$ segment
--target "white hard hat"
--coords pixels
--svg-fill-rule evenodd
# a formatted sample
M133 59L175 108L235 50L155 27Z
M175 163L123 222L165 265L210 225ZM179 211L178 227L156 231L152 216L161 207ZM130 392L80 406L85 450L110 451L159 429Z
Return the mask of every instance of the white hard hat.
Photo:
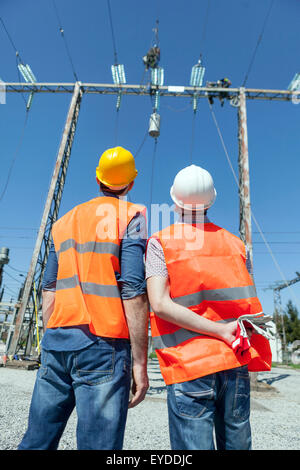
M176 205L185 210L203 210L207 209L213 205L217 194L214 185L212 177L208 171L196 165L191 165L179 171L175 177L170 193L172 199Z

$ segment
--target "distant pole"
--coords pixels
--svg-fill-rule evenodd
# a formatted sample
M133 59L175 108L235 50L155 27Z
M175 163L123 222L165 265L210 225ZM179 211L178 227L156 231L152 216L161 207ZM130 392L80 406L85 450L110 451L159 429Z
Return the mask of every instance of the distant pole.
M252 270L253 270L253 255L252 242L251 219L250 189L249 166L248 143L247 120L245 88L240 87L239 96L238 119L238 145L239 149L238 156L239 182L240 219L240 224L239 228L241 239L248 247ZM254 390L257 386L257 373L253 371L250 375L251 386Z
M238 139L239 149L238 158L239 180L240 219L240 224L239 229L242 241L247 245L252 267L253 265L253 252L252 241L251 218L250 189L249 167L248 144L247 119L246 108L246 103L245 88L240 88L239 96L238 119Z
M29 306L29 302L33 295L33 284L36 273L37 266L41 257L41 272L39 277L38 296L38 303L41 292L41 282L43 272L47 259L51 242L51 229L54 222L56 221L60 204L73 141L77 123L82 92L80 83L76 82L68 112L66 122L57 156L57 158L50 185L46 202L44 208L42 219L25 284L20 303L14 313L15 325L12 324L6 344L6 349L10 355L16 354L21 335L25 315L30 309L31 319L27 336L26 354L30 353L33 336L32 330L34 325L33 318L34 308Z

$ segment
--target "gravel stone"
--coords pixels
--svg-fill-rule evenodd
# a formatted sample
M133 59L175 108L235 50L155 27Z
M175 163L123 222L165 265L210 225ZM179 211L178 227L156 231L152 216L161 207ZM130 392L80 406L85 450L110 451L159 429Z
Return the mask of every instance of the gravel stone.
M268 372L262 372L258 374L258 380L261 385L268 384L261 391L252 391L251 400L251 419L253 450L300 450L300 371L289 368L277 367ZM170 450L166 396L166 389L159 370L157 360L149 360L148 366L150 385L146 399L136 407L129 410L124 442L124 450ZM0 367L1 400L0 405L0 450L16 450L19 443L26 429L29 409L33 388L37 370L32 371L7 367ZM59 450L76 450L76 411L74 411L69 420L60 442Z

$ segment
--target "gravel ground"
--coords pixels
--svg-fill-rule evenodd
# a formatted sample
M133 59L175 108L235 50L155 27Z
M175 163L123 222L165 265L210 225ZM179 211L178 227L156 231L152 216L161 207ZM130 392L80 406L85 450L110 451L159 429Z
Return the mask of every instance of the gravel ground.
M253 391L251 402L251 419L253 442L253 450L300 450L300 371L287 368L274 368L269 372L259 373L258 378L260 383L270 384L266 391ZM166 399L166 392L156 360L149 360L149 368L150 387L146 399L134 409L129 410L124 445L124 450L170 450ZM27 370L0 367L0 388L1 392L0 413L0 450L15 450L26 429L29 408L36 372ZM75 430L76 424L76 413L74 412L71 416L61 440L59 450L76 450Z

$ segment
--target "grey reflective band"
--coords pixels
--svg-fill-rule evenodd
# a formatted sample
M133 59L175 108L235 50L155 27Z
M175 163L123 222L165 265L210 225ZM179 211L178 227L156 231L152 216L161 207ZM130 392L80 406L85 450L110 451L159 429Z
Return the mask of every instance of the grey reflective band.
M111 242L97 242L93 241L80 244L73 239L69 239L61 243L60 248L57 253L57 255L68 250L68 249L73 248L80 254L84 253L91 252L99 254L111 254L117 257L119 256L119 245Z
M170 347L174 347L192 338L204 336L203 334L192 331L184 328L180 328L180 329L170 334L166 334L157 337L153 337L153 345L154 349L161 349ZM219 322L223 323L226 322L231 322L237 319L233 318L232 319L220 320Z
M114 298L120 298L120 293L119 289L117 285L105 285L89 282L80 282L78 277L76 274L75 276L68 278L57 280L56 287L56 291L59 290L74 288L79 286L84 294L97 295L95 296Z
M176 303L183 306L188 307L199 305L203 301L227 301L243 299L247 298L256 297L256 290L254 285L249 286L208 290L203 290L196 293L174 298L171 299Z

